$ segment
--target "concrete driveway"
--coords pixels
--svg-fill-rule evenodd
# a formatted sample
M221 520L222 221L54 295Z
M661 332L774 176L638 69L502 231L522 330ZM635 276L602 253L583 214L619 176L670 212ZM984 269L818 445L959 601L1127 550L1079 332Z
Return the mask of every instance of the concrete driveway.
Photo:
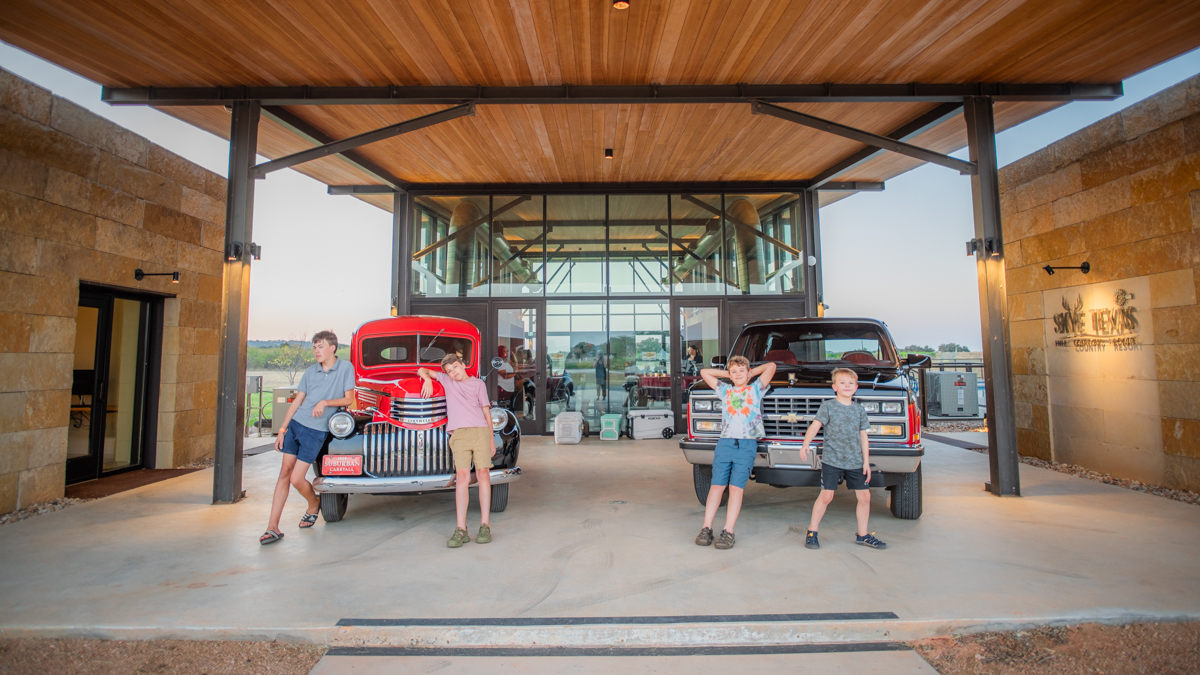
M453 496L390 497L352 496L345 521L297 530L304 502L293 496L285 513L283 542L259 547L280 455L274 452L246 458L244 484L249 497L235 506L212 506L210 469L0 528L0 636L170 637L297 640L336 645L446 646L766 644L905 640L953 631L1063 622L1200 617L1200 508L1022 465L1023 499L999 499L981 491L988 472L985 455L930 442L925 459L925 515L918 521L895 520L886 509L886 492L877 490L871 527L890 547L881 552L853 545L853 495L840 492L822 527L822 550L808 551L802 541L816 489L749 485L735 549L723 551L693 545L702 517L689 470L674 442L588 442L571 447L527 437L520 457L525 476L512 486L508 510L493 517L494 543L450 550L444 542L453 529Z

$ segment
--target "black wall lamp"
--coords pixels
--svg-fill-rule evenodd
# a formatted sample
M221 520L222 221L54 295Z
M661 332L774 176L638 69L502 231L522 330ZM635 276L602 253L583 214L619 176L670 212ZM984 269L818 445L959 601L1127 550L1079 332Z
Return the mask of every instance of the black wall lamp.
M973 256L982 247L987 256L996 258L1000 257L1000 248L999 243L995 237L989 237L984 239L974 238L967 241L966 244L967 256Z
M1090 265L1088 262L1084 262L1078 266L1057 266L1045 265L1043 268L1049 276L1055 274L1055 270L1078 270L1087 275L1090 271Z
M233 242L229 244L227 252L227 261L237 261L242 258L244 249L242 242ZM251 242L249 245L249 251L253 260L261 260L261 246Z
M136 281L141 282L145 277L154 276L168 276L172 277L172 283L180 283L180 271L159 273L146 273L141 269L139 268L134 270L134 277Z
M604 154L604 159L609 160L613 159L614 155L613 149L605 149Z

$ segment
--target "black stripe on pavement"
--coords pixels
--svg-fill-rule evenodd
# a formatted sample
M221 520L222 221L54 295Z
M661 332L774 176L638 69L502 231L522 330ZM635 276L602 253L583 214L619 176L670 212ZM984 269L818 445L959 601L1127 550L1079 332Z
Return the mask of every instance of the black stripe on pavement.
M380 656L481 657L610 657L759 655L910 651L909 647L899 642L863 642L784 645L643 647L447 647L330 647L325 656Z
M987 445L981 445L977 442L960 440L950 437L928 433L924 433L922 437L936 442L961 448L970 449L987 449Z
M598 617L527 617L492 618L432 618L386 619L346 618L338 620L336 626L360 626L383 627L415 626L558 626L630 624L732 623L761 623L864 620L893 620L899 618L894 612L851 612L846 613L759 614L745 615L650 616Z

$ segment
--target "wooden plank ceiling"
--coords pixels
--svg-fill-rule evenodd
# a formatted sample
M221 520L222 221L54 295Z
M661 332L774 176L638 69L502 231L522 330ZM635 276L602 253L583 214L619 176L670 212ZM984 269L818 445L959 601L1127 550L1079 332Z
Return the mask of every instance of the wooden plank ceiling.
M609 0L161 0L7 0L0 16L0 39L108 86L316 85L475 85L825 83L1115 82L1200 45L1200 1L890 0L634 0L628 10L615 10ZM684 105L479 105L477 114L362 148L360 153L404 181L427 183L533 183L632 181L782 181L807 179L863 147L858 143L764 116L752 116L746 104ZM294 106L288 110L336 139L444 108L445 106ZM934 107L924 103L825 103L788 106L877 133L887 133ZM327 184L364 184L377 182L336 157L303 164L299 170ZM840 180L884 181L919 164L906 157L884 154L841 175ZM311 146L308 142L264 119L258 152L273 159ZM175 108L163 111L227 138L230 116L221 108ZM913 142L947 153L966 144L961 117L928 132ZM1057 103L997 103L997 126L1002 129L1036 116ZM614 148L615 159L603 160L604 148Z

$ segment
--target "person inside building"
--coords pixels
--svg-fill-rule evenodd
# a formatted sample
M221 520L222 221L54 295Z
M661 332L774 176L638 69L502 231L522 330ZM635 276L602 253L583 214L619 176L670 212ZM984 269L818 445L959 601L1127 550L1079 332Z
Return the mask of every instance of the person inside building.
M515 392L515 370L509 359L508 349L501 344L498 348L498 355L501 360L501 365L496 369L498 390L497 395L497 402L500 407L512 409Z
M300 529L310 528L316 523L320 502L307 477L308 470L324 445L328 434L328 421L339 407L352 405L355 385L354 371L350 362L337 359L338 339L332 331L321 331L313 336L313 352L316 363L305 371L297 388L297 394L288 409L274 447L283 454L283 460L275 488L267 530L259 539L260 544L265 545L281 540L284 536L278 526L289 492L289 486L294 487L307 502L307 509L299 524Z

